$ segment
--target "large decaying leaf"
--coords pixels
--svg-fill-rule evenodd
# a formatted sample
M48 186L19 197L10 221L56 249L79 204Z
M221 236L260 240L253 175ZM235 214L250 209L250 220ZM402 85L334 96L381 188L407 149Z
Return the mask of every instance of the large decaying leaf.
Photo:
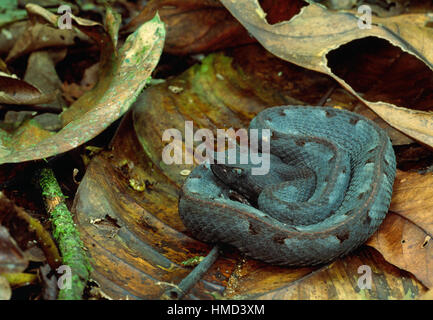
M162 161L162 135L165 130L173 128L184 134L186 120L194 122L194 130L209 128L215 133L217 128L246 128L253 117L265 107L287 104L304 104L303 97L311 104L320 99L332 82L323 75L285 63L253 47L236 49L232 58L220 54L209 56L183 74L162 84L146 89L137 101L133 109L124 119L113 142L111 151L99 155L92 160L80 185L73 206L78 227L93 262L94 269L92 276L103 292L112 298L157 299L169 288L179 283L190 271L182 262L208 253L211 247L192 238L180 220L177 207L179 189L185 178L185 173L195 165L168 165ZM414 277L389 264L373 249L365 247L325 268L282 268L246 258L233 248L226 248L208 272L188 293L187 299L233 298L294 299L392 299L415 298L426 290ZM369 266L372 272L372 286L370 290L359 289L358 284L360 266ZM183 152L193 152L185 149L183 144Z
M49 157L72 149L96 136L127 111L145 85L152 71L158 62L162 50L165 34L164 27L157 15L155 18L143 25L132 34L128 38L117 54L114 50L103 52L102 56L109 54L110 68L104 69L103 76L95 87L71 106L72 110L79 109L80 105L87 103L85 110L74 114L73 118L65 122L65 126L61 131L42 140L33 140L32 145L26 148L15 149L13 145L8 144L8 134L4 132L1 134L0 147L0 163L18 162ZM77 27L84 26L82 31L92 35L95 31L94 24L89 26L79 19L80 23Z
M359 39L375 38L399 48L403 54L407 54L424 65L423 76L428 82L431 77L433 58L432 42L433 36L433 30L425 25L429 19L428 14L410 14L386 18L373 17L373 23L370 29L358 27L359 18L355 13L330 11L323 6L312 2L301 9L299 13L289 20L272 25L267 22L265 13L260 6L257 0L222 0L223 4L266 49L281 58L306 68L325 73L331 76L350 92L367 105L382 118L394 127L411 137L433 147L433 113L419 110L418 101L413 105L405 105L395 104L395 100L386 95L377 100L369 100L352 83L347 81L344 74L337 74L331 67L328 60L331 54ZM400 74L401 81L397 81L395 77L391 79L404 87L397 88L393 86L390 94L398 94L412 89L411 85L419 86L419 95L430 94L430 89L423 93L425 82L413 81L407 82L407 78L403 78L405 74ZM407 75L419 77L419 70L415 67ZM376 70L370 65L373 75ZM377 81L377 77L372 77L373 82ZM361 72L370 72L369 68ZM384 59L388 57L379 57Z
M304 300L308 299L321 300L374 300L413 299L418 296L420 292L424 292L422 286L413 281L408 274L401 271L386 262L378 253L373 250L357 250L346 257L339 260L328 266L323 267L299 279L274 290L253 294L244 289L246 298L263 299L267 300L271 299L276 300ZM251 281L249 275L246 275L244 280L240 282L239 286L244 288L244 284L254 285L256 292L260 286L257 282ZM367 272L371 275L371 282L368 287L364 287L362 276Z

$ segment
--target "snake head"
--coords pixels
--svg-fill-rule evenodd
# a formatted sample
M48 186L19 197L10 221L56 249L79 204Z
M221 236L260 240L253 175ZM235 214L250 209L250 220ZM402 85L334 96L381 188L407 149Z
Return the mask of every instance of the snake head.
M255 203L261 190L261 189L253 180L252 182L251 169L248 165L230 164L211 164L210 166L212 171L215 176L227 186L236 191L243 196L249 200L250 202Z
M241 180L245 179L247 174L247 170L238 166L233 165L219 164L211 164L211 169L214 175L224 182L227 185L235 184L241 182L240 179Z

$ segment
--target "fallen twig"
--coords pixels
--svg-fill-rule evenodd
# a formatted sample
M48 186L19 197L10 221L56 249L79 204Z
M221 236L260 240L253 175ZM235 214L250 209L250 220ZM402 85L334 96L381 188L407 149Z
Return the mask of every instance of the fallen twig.
M75 226L72 216L64 201L64 196L56 179L52 170L48 168L45 168L40 171L39 180L46 207L52 221L53 229L53 235L58 244L62 257L63 265L68 266L72 273L71 285L60 289L58 299L63 300L75 300L82 299L82 295L88 279L91 268L89 260L84 250L84 246L79 236L79 233Z

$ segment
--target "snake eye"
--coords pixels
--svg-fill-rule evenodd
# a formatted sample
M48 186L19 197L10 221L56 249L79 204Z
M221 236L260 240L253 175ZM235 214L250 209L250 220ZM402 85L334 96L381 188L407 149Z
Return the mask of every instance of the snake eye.
M244 171L240 168L235 168L234 171L236 173L239 175L241 175L243 172Z

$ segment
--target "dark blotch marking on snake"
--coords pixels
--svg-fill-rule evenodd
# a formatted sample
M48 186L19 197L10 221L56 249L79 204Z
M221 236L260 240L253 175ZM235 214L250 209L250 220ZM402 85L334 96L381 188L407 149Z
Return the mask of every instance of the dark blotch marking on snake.
M358 199L360 200L365 196L366 192L363 192L358 195Z
M253 235L261 234L260 233L261 229L258 225L254 225L254 224L250 222L249 225L249 233Z
M279 244L284 244L284 240L288 238L287 237L286 235L278 235L278 234L273 236L272 241Z
M303 146L307 143L303 140L296 140L296 145L299 146Z
M336 114L336 113L330 110L327 110L325 111L326 117L330 118L335 116Z
M356 125L357 123L360 119L352 118L350 118L349 123L353 125Z
M365 164L374 163L375 161L375 159L374 158L370 158L366 160Z
M337 238L340 242L341 243L348 239L349 237L349 232L347 231L341 234L339 234L336 236Z

